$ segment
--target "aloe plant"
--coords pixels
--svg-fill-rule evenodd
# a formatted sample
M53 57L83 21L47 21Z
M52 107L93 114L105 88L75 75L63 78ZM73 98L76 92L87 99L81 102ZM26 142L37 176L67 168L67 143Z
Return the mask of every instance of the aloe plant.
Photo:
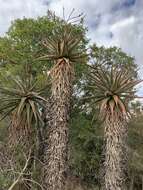
M30 160L26 169L25 174L23 174L23 179L27 178L27 180L31 178L30 172L33 164L35 152L35 137L37 140L36 134L38 131L38 127L41 127L43 124L41 109L43 109L47 102L45 98L45 87L38 87L38 81L34 80L32 76L28 77L25 74L25 77L17 76L16 77L12 76L8 76L8 78L5 76L1 77L2 79L0 89L0 99L1 103L0 106L0 110L1 120L6 117L10 117L9 135L8 142L8 147L14 156L14 161L15 165L13 167L17 168L17 166L21 166L23 158L23 154L27 156L31 151ZM19 189L25 188L23 189L30 189L30 181L26 182L26 186L23 182ZM20 185L20 180L18 184ZM47 84L46 87L47 90Z
M51 120L48 124L47 141L47 146L45 149L45 165L43 173L44 173L44 179L45 189L52 190L63 190L65 185L67 168L67 159L68 137L68 131L69 131L68 127L70 104L72 92L72 88L74 77L74 63L78 63L82 62L85 58L85 53L80 51L80 47L83 37L81 32L78 33L74 31L74 27L70 24L64 22L53 31L53 36L43 41L43 44L47 51L47 54L39 58L42 59L46 59L51 61L54 65L50 71L51 83L52 84L51 89L51 102L52 100L51 109Z
M44 88L40 89L37 88L37 86L36 81L31 78L33 77L23 79L18 76L17 78L12 76L8 78L8 82L6 87L6 83L1 83L0 92L0 98L1 102L0 109L1 116L2 114L1 120L5 118L6 116L10 116L12 121L11 129L16 130L17 130L19 133L21 129L23 132L28 134L32 129L33 125L33 124L37 126L39 122L43 122L41 117L40 108L44 107L45 106L46 98L42 97L45 92L44 93Z
M93 106L99 107L100 111L100 118L102 118L104 122L105 129L104 130L104 170L102 178L103 180L102 189L107 190L123 190L127 189L126 184L126 170L127 148L126 141L128 128L127 123L130 117L128 106L129 99L133 91L134 86L142 81L137 80L137 81L133 79L132 74L127 70L117 68L116 69L114 65L107 69L105 66L100 66L91 66L90 68L88 84L87 91L90 97L86 97Z

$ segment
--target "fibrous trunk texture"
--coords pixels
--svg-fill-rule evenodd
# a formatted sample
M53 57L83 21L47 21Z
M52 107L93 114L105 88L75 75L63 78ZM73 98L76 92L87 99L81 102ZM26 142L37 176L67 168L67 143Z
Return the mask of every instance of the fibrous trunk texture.
M115 120L117 121L106 120L105 124L104 139L105 146L104 153L104 167L103 177L102 190L126 190L126 181L127 175L126 177L126 172L127 166L126 168L127 156L127 149L126 145L127 131L127 124L125 121L121 121Z
M71 66L68 60L64 59L59 59L53 69L52 69L50 74L52 79L52 98L51 96L52 103L50 109L50 114L51 120L48 124L47 131L47 137L45 150L44 161L45 165L44 170L44 186L45 190L64 190L65 188L66 177L67 165L68 140L68 129L69 111L70 105L71 91L73 75L73 71ZM49 119L49 113L47 113L47 119Z
M26 169L24 175L23 173L23 178L26 180L23 182L19 181L15 186L15 189L26 190L32 189L31 188L31 181L30 183L31 177L31 172L34 160L34 148L35 148L34 144L35 144L33 139L34 139L33 135L32 128L30 128L26 125L24 120L18 120L16 114L13 114L12 120L11 124L9 128L9 132L8 147L10 151L13 156L14 162L13 168L16 170L18 170L20 166L22 169L23 165L23 161L25 164L25 159L23 160L24 155L27 159L30 154L30 158ZM21 154L23 157L18 156Z
M17 115L18 114L13 113L11 119L11 125L9 127L9 134L8 143L10 148L14 148L14 149L18 147L21 147L21 151L22 149L23 153L28 154L29 152L29 151L33 145L33 135L32 126L31 128L27 125L25 120L24 119L24 118L19 119Z

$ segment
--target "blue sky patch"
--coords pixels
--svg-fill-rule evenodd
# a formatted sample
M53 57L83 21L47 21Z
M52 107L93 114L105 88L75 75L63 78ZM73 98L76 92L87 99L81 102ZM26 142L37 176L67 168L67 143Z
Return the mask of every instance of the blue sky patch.
M136 2L136 0L125 0L125 2L121 5L124 7L128 7L133 6Z
M136 1L137 0L122 0L112 8L112 10L113 12L118 11L122 9L125 9L126 7L126 9L131 7L135 5Z

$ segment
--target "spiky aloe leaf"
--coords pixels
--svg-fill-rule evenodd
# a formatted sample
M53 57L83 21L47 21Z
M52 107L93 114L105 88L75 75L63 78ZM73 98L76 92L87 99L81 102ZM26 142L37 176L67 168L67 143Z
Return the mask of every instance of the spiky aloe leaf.
M80 50L80 45L82 41L83 35L80 31L78 35L77 32L74 31L74 27L70 24L64 23L64 24L60 26L53 31L54 35L49 37L50 38L45 39L42 41L42 45L47 49L47 54L42 56L39 58L37 59L41 59L56 60L62 58L66 58L70 60L70 62L77 62L86 58L86 54Z
M92 105L94 105L94 102L99 104L100 106L100 113L106 117L104 118L112 119L112 121L115 119L124 118L122 117L126 118L128 116L128 112L126 103L125 103L128 98L129 98L131 93L133 92L133 88L142 81L140 80L135 80L132 78L132 74L130 73L126 70L121 70L114 67L108 68L108 69L103 66L90 66L89 81L88 79L87 90L87 94L91 94L88 98L88 102L90 98L91 100L92 98Z
M40 110L42 107L43 109L47 102L44 96L45 96L45 92L42 90L46 88L45 86L40 88L37 84L37 80L35 80L31 78L26 78L23 80L20 76L17 78L11 77L11 78L8 83L8 88L5 83L4 86L2 82L1 81L0 94L0 102L1 100L0 109L1 119L3 119L8 116L10 115L14 115L14 119L16 118L19 122L19 127L21 127L20 122L22 121L26 124L28 128L34 126L32 125L37 125L38 122L42 122L42 120Z

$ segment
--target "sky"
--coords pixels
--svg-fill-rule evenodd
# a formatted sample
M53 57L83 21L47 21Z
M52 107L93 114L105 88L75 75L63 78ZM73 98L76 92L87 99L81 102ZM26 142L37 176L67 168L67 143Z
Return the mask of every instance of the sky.
M139 67L139 74L142 79L143 77L143 47L142 49L143 43L143 0L0 0L0 35L3 36L8 29L11 22L17 18L30 17L36 18L37 16L41 16L45 15L48 9L53 10L59 16L63 16L63 6L65 10L65 15L69 14L74 7L75 9L75 15L83 12L85 16L85 25L89 28L88 35L92 42L96 42L98 45L111 46L117 46L130 55L134 57ZM143 95L143 87L139 89L139 93Z

